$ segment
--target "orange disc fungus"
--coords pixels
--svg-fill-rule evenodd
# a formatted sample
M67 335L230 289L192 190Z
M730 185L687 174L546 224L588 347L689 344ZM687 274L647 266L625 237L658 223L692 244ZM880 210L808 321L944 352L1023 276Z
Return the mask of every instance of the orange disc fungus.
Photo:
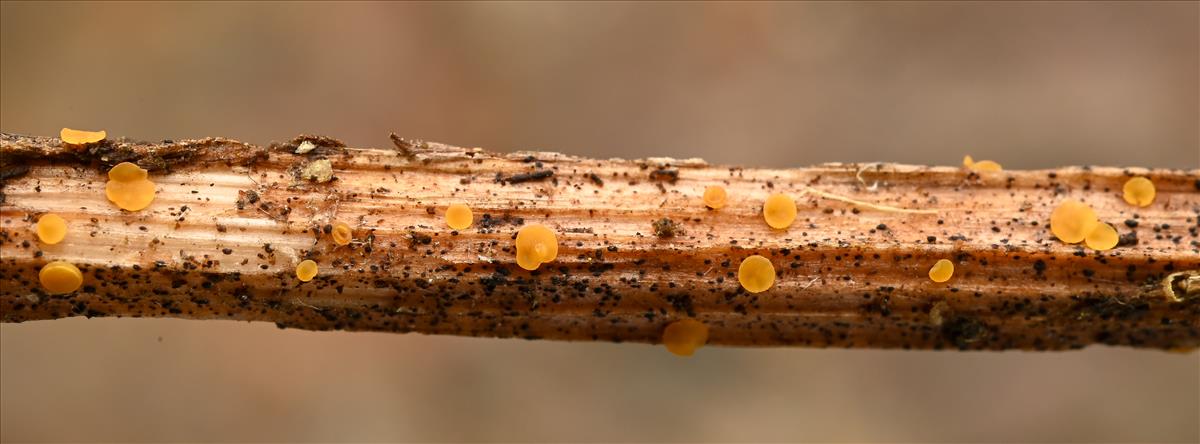
M468 206L460 204L452 204L446 209L445 220L448 226L455 230L460 230L465 229L471 226L473 222L473 214Z
M1100 251L1108 250L1113 248L1119 243L1119 236L1115 229L1110 224L1099 222L1090 232L1086 237L1085 242L1088 247Z
M971 156L968 155L964 157L963 163L964 167L974 171L987 171L991 172L998 171L1002 171L1001 165L996 162L989 160L985 160L977 162L974 161Z
M703 323L694 319L684 319L670 323L664 330L662 338L662 342L671 353L680 356L692 356L696 350L703 346L707 342L708 336L708 327Z
M353 237L352 228L344 222L337 221L332 224L331 235L334 242L338 245L347 245L352 241Z
M309 282L318 274L318 266L313 260L304 260L297 265L295 272L298 279L303 282Z
M42 242L49 245L53 245L62 241L65 237L68 229L66 221L58 214L48 213L41 216L36 224L36 231L37 235Z
M948 281L952 276L954 272L954 266L951 261L944 259L940 259L931 267L928 273L930 279L935 282L940 283Z
M108 171L109 180L106 185L106 195L108 199L122 209L129 211L137 211L145 208L155 199L155 184L149 180L147 171L130 162L122 162Z
M74 145L84 145L99 142L106 138L106 130L96 131L77 130L66 128L62 128L60 132L60 138L64 143Z
M1145 207L1150 205L1153 201L1156 195L1156 190L1154 184L1148 179L1144 177L1134 177L1125 182L1123 189L1123 198L1128 203L1140 207Z
M765 257L758 255L753 255L744 259L739 267L738 274L738 279L743 288L751 293L760 293L770 288L773 284L776 277L775 270L772 263Z
M1050 226L1052 233L1061 241L1071 244L1083 241L1099 223L1095 212L1087 205L1081 202L1073 200L1068 200L1061 203L1053 211L1051 215Z
M39 280L48 293L53 294L64 294L73 292L80 288L83 280L83 276L81 272L77 267L70 263L61 261L49 262L39 271Z
M795 219L797 214L796 204L792 198L784 194L772 194L765 202L763 208L763 213L766 223L773 228L778 229L784 229L791 225Z
M727 197L726 189L720 186L708 186L703 193L703 200L706 206L713 209L719 209L726 205Z
M535 224L523 227L519 230L516 238L517 262L520 267L530 271L535 270L543 263L552 261L556 258L558 250L557 240L553 231L542 225Z

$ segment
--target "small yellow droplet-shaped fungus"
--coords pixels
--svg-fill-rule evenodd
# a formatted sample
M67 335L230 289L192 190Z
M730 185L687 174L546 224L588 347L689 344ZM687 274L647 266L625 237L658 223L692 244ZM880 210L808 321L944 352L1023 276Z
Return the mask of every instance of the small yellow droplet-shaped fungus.
M129 211L136 211L146 208L155 199L155 184L149 180L147 171L130 162L123 162L111 168L108 174L109 180L106 185L106 197L120 208Z
M330 234L335 244L343 246L349 244L353 238L353 230L347 223L340 221L336 221L332 224L332 228Z
M1073 200L1068 200L1061 203L1053 211L1051 215L1050 226L1052 233L1061 241L1071 244L1083 241L1099 223L1095 212L1087 205L1081 202Z
M312 260L304 260L297 265L295 272L298 279L303 282L309 282L318 274L318 265Z
M517 262L520 267L530 271L535 270L543 263L552 261L556 258L558 250L557 240L553 231L542 225L534 224L523 227L519 230L516 238Z
M719 209L725 206L727 199L727 193L723 186L708 186L703 193L703 201L708 208Z
M778 229L784 229L791 225L795 219L797 214L797 210L795 202L790 196L783 194L772 194L765 202L763 208L763 213L766 223L773 228Z
M1000 164L994 161L989 160L985 160L977 162L973 160L971 156L968 155L964 157L963 163L964 167L974 171L988 171L986 172L1002 171L1002 168Z
M99 142L106 138L106 130L96 131L76 130L68 128L62 128L60 132L60 138L64 143L74 145L84 145Z
M48 213L41 216L36 224L36 232L41 242L50 245L59 244L65 237L68 229L66 221L59 215L52 213Z
M1090 248L1101 251L1112 249L1119 243L1119 236L1115 229L1110 224L1101 222L1096 225L1085 238L1086 245Z
M39 281L49 294L63 294L73 292L80 288L83 280L83 276L80 270L74 265L70 263L61 261L54 261L43 266L39 273Z
M1140 207L1145 207L1150 205L1156 197L1156 189L1153 183L1148 178L1142 177L1135 177L1127 180L1123 187L1123 198L1128 203Z
M672 354L685 357L693 355L695 351L701 347L707 342L708 336L708 327L703 323L694 319L684 319L670 323L664 330L662 340L665 346Z
M940 283L948 281L952 276L954 272L954 266L952 262L946 259L940 259L931 267L928 273L930 279L935 282Z
M462 204L452 204L446 209L445 220L448 226L455 230L460 230L465 229L471 226L473 222L473 214L470 208Z
M758 255L752 255L743 260L739 267L738 274L738 279L743 288L751 293L759 293L768 289L774 284L776 276L775 270L770 260L765 257Z

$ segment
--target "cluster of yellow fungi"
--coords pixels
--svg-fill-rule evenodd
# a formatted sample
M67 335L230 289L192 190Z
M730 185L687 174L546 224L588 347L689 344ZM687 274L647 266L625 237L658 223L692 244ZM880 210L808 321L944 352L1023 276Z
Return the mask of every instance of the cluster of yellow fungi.
M558 247L556 236L549 228L539 224L523 226L517 233L516 242L516 257L517 263L521 268L532 271L537 269L541 264L552 261L557 257Z
M1118 242L1117 233L1112 226L1099 220L1091 207L1079 201L1068 200L1061 203L1051 214L1051 231L1061 241L1071 244L1082 242L1096 250L1112 249ZM147 171L130 162L122 162L109 170L105 192L109 200L125 211L136 211L146 208L155 198L155 184L149 180ZM540 224L531 224L521 228L515 237L516 262L521 268L532 271L538 269L540 265L555 260L558 252L557 238L552 230ZM663 331L662 342L672 354L689 357L708 340L709 329L702 321L688 318L671 322ZM744 258L738 269L737 278L742 288L751 293L760 293L772 288L776 279L776 272L771 260L759 254ZM75 291L82 285L83 275L77 267L67 262L55 261L45 265L38 274L41 285L51 294L63 294ZM762 213L767 226L779 230L786 229L796 220L797 212L796 201L785 193L770 194L763 204ZM51 245L61 242L67 234L67 223L60 215L48 213L41 216L36 223L36 233L41 242ZM1123 185L1124 200L1132 205L1143 207L1150 205L1155 197L1155 188L1151 181L1143 177L1133 177ZM453 204L447 207L444 215L446 225L455 231L469 228L473 222L473 213L467 205ZM63 128L60 134L63 143L76 146L97 143L106 139L106 133ZM705 188L701 199L706 207L714 210L726 207L728 196L724 187L713 185ZM954 264L948 259L939 259L928 271L929 280L939 283L947 282L954 275ZM345 222L334 221L329 233L334 243L343 247L353 241L353 228ZM308 283L318 275L318 264L312 260L302 260L295 268L296 279ZM963 166L973 171L1002 171L1001 165L991 160L974 161L970 155L964 157ZM821 196L887 211L900 212L928 212L875 205L814 190L807 190Z
M138 211L147 207L155 199L155 184L148 179L148 171L133 163L127 162L121 162L108 171L108 181L105 189L107 198L120 208L129 211Z
M1101 251L1111 249L1117 245L1119 238L1114 228L1110 225L1099 220L1093 209L1085 203L1075 200L1066 200L1059 204L1053 211L1051 215L1050 226L1052 234L1065 243L1072 244L1083 242L1090 248Z

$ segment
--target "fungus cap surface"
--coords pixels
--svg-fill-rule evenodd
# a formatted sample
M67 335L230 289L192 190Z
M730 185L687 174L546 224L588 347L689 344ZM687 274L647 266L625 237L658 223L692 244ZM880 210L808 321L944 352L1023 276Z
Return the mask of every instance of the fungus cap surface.
M1099 222L1093 209L1084 203L1074 200L1066 200L1059 204L1053 211L1051 215L1050 226L1052 233L1061 241L1071 244L1083 241Z
M1095 250L1104 251L1114 248L1119 243L1119 236L1114 227L1107 223L1102 222L1097 224L1085 238L1085 242L1088 247Z
M154 200L156 191L154 183L148 179L148 172L132 163L122 162L108 171L109 180L106 184L105 190L107 198L120 208L129 211L136 211L146 208Z
M707 342L708 336L708 327L703 323L694 319L684 319L670 323L664 330L662 338L663 345L673 354L680 356L692 356L696 350L703 346Z
M41 284L49 294L64 294L74 292L82 285L83 277L81 271L74 265L70 263L61 261L54 261L43 266L39 273L39 279Z
M953 276L954 270L954 266L952 262L946 259L940 259L931 267L928 273L929 277L933 282L942 283L948 281Z
M349 244L353 238L353 229L346 223L341 221L337 221L332 224L331 236L335 244L344 246Z
M713 209L719 209L725 206L727 199L727 193L724 187L720 186L710 186L705 189L702 198L706 206Z
M775 269L769 259L760 255L753 255L744 259L739 267L738 274L738 278L739 282L744 289L751 293L760 293L772 287L776 277Z
M64 143L74 145L82 145L100 142L106 138L106 130L95 131L77 130L63 127L60 131L60 138Z
M318 265L312 260L304 260L297 265L295 272L298 279L303 282L309 282L318 274Z
M521 228L518 232L516 240L516 253L518 265L527 270L536 270L543 263L552 261L557 257L558 247L556 236L552 230L540 224L533 224Z
M59 215L52 213L46 213L39 218L36 224L36 232L40 241L46 244L51 245L57 244L63 240L67 234L68 228L66 221Z
M777 193L768 197L763 206L763 215L767 224L773 228L778 229L785 229L793 223L797 214L797 210L795 202L791 197L785 194Z
M1144 177L1134 177L1125 182L1123 186L1123 199L1128 203L1140 207L1144 207L1148 206L1154 201L1156 194L1156 189L1152 181Z
M462 204L451 204L447 209L445 215L445 221L450 228L457 230L465 229L471 226L473 222L473 214L470 208Z

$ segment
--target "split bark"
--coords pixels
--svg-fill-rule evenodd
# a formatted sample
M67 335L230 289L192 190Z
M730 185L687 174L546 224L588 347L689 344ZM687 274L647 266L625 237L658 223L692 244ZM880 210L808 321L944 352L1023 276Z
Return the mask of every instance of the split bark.
M658 342L666 324L691 317L710 327L709 344L986 349L1068 349L1097 343L1173 349L1198 347L1200 337L1200 170L1090 168L976 173L959 168L882 164L828 164L792 170L712 166L698 159L595 160L539 151L502 154L397 138L391 149L352 149L331 138L306 136L265 148L219 138L151 143L112 139L87 147L64 146L58 139L0 134L0 321L13 322L80 316L165 317L267 321L291 328L364 330L567 340ZM1047 229L1050 210L1067 197L1082 200L1122 233L1122 245L1102 253L1057 241ZM124 160L151 170L158 197L148 209L132 213L119 210L104 198L105 170ZM559 258L531 273L515 266L513 237L522 224L541 223L558 233ZM84 272L84 287L68 295L46 295L37 279L38 270L50 260L70 261ZM779 273L774 287L756 295L742 290L735 275L742 259L754 253L769 257ZM795 196L800 214L789 230L772 230L762 220L761 203L772 192ZM1151 207L1134 208L1120 199L1122 182L1136 174L1151 178L1159 193ZM71 226L66 240L54 246L38 242L32 224L42 212L60 213ZM457 232L446 227L442 213L451 202L469 204L476 217L473 227ZM730 205L717 211L705 209L700 196L709 184L727 188ZM941 285L927 278L928 267L943 257L955 262L955 277ZM354 226L355 242L341 248L332 242L326 228L336 220ZM294 277L296 263L313 258L322 267L317 279L303 284ZM663 218L670 219L672 234L654 228ZM886 206L924 212L886 211Z

